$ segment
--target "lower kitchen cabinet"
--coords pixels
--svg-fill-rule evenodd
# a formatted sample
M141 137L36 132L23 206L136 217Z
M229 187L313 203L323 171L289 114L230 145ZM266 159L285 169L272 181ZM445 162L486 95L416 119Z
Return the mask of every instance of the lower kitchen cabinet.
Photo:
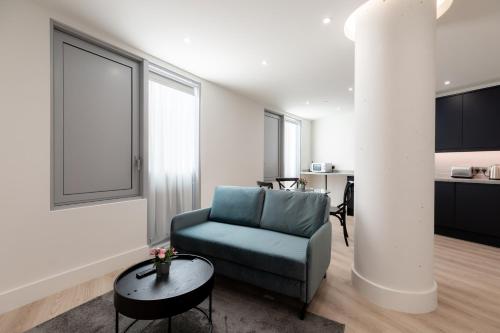
M435 233L467 240L500 247L500 185L452 182L435 182Z

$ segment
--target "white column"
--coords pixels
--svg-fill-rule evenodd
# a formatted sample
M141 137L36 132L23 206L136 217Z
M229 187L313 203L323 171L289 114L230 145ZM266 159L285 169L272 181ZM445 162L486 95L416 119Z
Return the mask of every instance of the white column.
M354 287L369 300L383 307L410 313L425 313L437 308L437 286L433 274L434 174L435 35L436 13L436 2L429 0L370 0L356 16L355 49L355 113L356 135L355 170L355 250L352 280Z

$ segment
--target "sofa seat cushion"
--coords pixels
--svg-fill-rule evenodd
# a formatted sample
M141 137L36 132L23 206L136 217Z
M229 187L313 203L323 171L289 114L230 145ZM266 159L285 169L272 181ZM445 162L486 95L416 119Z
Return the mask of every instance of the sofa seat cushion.
M263 229L247 227L211 221L208 221L200 224L176 231L172 238L174 246L186 251L222 259L245 266L302 281L306 280L306 266L307 248L309 239Z

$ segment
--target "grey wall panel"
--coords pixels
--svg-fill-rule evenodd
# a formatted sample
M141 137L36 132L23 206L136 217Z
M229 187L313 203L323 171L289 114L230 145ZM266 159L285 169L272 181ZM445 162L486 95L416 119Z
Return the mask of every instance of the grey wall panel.
M282 119L274 114L266 113L265 116L264 133L265 137L264 154L264 179L270 181L280 176L281 160L281 136Z
M54 141L54 204L59 204L116 198L140 194L139 187L139 171L135 163L135 158L140 156L139 147L139 63L133 60L61 32L55 30L53 43L54 117L53 133Z

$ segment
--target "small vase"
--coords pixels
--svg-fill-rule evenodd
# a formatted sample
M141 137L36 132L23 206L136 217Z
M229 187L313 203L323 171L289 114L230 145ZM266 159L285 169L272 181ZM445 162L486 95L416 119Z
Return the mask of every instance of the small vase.
M169 274L171 262L158 262L160 263L156 263L156 273L158 277L167 277Z
M299 189L301 190L305 190L305 184L299 184Z

